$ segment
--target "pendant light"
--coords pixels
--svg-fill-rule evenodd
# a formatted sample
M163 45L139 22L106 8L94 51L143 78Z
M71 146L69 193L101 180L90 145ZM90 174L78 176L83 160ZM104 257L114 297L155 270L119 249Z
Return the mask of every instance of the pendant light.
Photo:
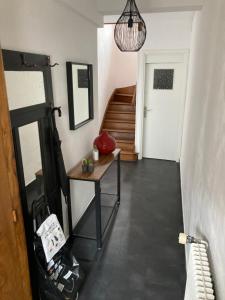
M118 47L121 51L130 52L139 51L142 47L146 39L146 26L144 21L140 14L136 5L135 0L127 0L125 8L122 14L115 25L114 36L115 41Z

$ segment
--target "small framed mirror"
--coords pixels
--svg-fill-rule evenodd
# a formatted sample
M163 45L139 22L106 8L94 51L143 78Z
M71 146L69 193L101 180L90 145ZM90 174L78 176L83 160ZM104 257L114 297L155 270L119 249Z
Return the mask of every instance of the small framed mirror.
M84 64L71 62L66 62L67 72L67 81L68 95L69 117L70 129L74 130L82 126L90 121L94 118L93 103L93 76L92 65L88 64Z

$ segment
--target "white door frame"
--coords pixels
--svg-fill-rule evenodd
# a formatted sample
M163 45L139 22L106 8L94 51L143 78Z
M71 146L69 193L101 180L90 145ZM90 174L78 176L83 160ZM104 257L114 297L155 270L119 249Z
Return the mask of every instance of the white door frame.
M179 133L178 140L176 161L179 162L180 161L182 140L183 130L184 114L185 110L186 94L187 83L188 73L189 51L188 49L183 49L179 50L144 50L139 52L138 57L138 67L136 103L136 119L135 138L135 142L136 152L139 153L137 158L142 159L143 155L143 146L144 114L145 92L145 79L146 63L183 63L184 65L184 70L183 93L180 103L181 107L180 109L179 124Z

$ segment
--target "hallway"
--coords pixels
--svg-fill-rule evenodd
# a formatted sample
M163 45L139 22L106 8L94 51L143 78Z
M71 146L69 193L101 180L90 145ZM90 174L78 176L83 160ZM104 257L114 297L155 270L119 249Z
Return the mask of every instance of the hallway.
M121 163L122 178L121 191L121 205L114 223L110 237L97 261L91 271L80 294L79 300L146 300L150 299L159 300L178 300L183 299L185 282L185 265L184 248L177 243L178 232L183 231L179 176L179 170L176 162L148 159L144 159L135 163L129 163L125 162ZM115 172L114 165L106 176L102 189L115 189L114 183L111 183L111 178L110 173Z

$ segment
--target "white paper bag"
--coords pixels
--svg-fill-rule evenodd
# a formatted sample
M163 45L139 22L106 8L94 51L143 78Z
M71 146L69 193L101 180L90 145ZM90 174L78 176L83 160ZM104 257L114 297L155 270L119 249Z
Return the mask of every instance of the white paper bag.
M56 215L55 214L51 214L41 225L37 231L37 235L41 237L41 239L46 259L48 263L53 257L62 247L66 242L66 240L63 232Z

